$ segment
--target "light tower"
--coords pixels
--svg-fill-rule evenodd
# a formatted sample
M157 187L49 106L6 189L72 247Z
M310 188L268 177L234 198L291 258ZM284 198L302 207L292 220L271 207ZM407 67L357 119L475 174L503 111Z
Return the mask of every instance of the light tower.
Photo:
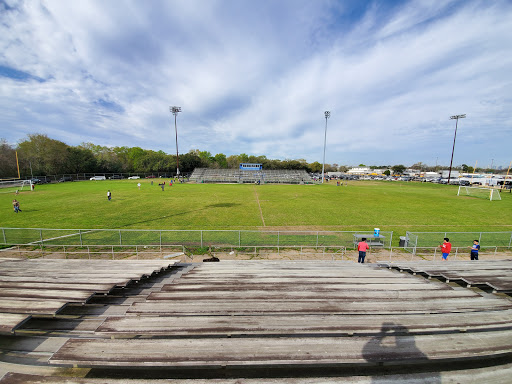
M180 111L181 113L181 107L174 106L170 106L172 107L169 107L171 113L174 115L175 119L175 125L176 143L177 163L177 176L179 177L180 172L179 169L179 162L178 143L177 124L177 115Z
M322 183L324 183L324 176L325 160L326 142L327 123L327 121L330 116L330 111L325 111L324 113L326 121L325 127L324 142L323 160L322 169Z
M450 166L448 178L448 185L450 184L451 174L453 159L455 143L457 131L458 119L461 118L466 118L466 114L462 114L460 115L455 115L450 117L450 119L456 119L456 125L455 129L453 145L452 150Z

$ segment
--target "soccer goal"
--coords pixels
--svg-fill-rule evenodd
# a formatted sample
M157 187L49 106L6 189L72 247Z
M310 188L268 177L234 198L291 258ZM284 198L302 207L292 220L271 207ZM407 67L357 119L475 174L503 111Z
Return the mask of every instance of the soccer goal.
M460 186L459 187L457 195L468 196L488 199L492 201L495 200L501 200L501 196L499 190L491 188L482 187Z
M16 191L20 192L21 191L31 191L32 189L32 184L31 180L1 180L0 183L0 193L16 193Z

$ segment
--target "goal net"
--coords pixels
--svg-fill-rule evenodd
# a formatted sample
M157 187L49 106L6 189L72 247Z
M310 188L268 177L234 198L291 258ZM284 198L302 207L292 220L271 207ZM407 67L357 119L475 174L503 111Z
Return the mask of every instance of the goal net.
M501 196L499 190L490 188L480 187L463 186L459 186L457 196L468 196L488 199L492 201L495 200L501 200Z
M28 191L32 190L32 184L31 180L2 180L4 181L0 181L0 193L16 193L16 191Z

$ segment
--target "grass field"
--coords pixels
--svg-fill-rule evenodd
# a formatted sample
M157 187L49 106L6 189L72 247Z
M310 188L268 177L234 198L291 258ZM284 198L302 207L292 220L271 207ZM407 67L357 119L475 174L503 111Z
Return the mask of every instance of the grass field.
M9 193L0 193L1 227L21 228L146 229L256 229L309 230L361 230L370 231L377 227L384 231L394 231L394 236L404 235L406 231L512 231L512 196L508 193L502 193L502 201L494 201L478 198L456 196L458 187L425 183L385 182L358 181L339 188L335 183L320 185L259 185L176 184L162 191L156 178L152 186L149 180L84 181L69 183L38 185L35 191L22 191L17 197ZM22 212L16 215L12 209L12 201L15 197L20 201ZM112 201L107 201L107 190L112 192ZM136 187L139 181L142 185L140 190Z

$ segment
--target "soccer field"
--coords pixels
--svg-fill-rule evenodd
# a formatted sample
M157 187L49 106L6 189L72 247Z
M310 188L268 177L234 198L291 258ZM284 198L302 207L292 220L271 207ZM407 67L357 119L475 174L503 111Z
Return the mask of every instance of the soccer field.
M0 193L1 227L21 228L124 229L252 229L313 230L372 230L377 227L384 231L394 231L396 237L408 231L510 231L512 227L512 195L503 192L501 201L490 201L482 198L462 197L457 196L457 187L424 183L355 181L346 186L337 187L335 183L320 185L250 185L176 184L171 187L167 184L164 191L157 185L161 180L155 178L153 186L150 180L85 181L56 184L38 185L34 191L22 191L19 195ZM22 212L17 214L12 211L12 201L15 197L20 201ZM107 190L112 191L112 201L107 201ZM140 191L137 187L138 182L142 183Z

